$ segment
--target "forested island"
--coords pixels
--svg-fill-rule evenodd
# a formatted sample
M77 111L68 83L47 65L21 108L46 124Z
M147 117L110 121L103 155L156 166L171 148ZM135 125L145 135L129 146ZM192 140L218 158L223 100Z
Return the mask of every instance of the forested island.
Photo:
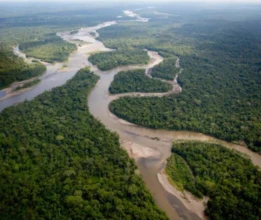
M39 62L34 62L30 64L25 63L23 59L16 56L7 47L3 45L0 45L0 90L12 84L13 82L26 80L27 79L38 76L45 72L46 68L44 65Z
M105 28L101 30L100 38L104 41L105 45L113 48L122 47L129 47L146 48L157 51L165 58L166 62L161 64L152 71L159 77L171 79L178 70L172 67L177 56L180 57L180 65L184 70L177 80L182 88L182 92L179 96L173 95L161 98L149 97L122 98L111 103L110 110L119 117L136 124L147 127L158 129L183 130L199 132L213 136L224 140L231 141L247 145L252 151L261 152L261 131L260 120L261 116L260 69L260 34L258 30L257 23L253 20L235 22L228 19L226 22L204 21L204 15L198 17L199 21L183 25L178 20L174 28L167 23L168 19L153 21L141 25L134 23L122 24L109 28ZM193 15L185 15L193 19ZM158 27L158 22L163 25Z
M16 6L8 3L1 3L0 28L0 89L6 88L14 82L21 81L40 75L45 71L45 67L41 64L35 63L31 65L25 63L22 58L17 57L13 53L13 47L19 45L21 50L28 56L34 57L50 63L57 62L62 62L68 59L70 53L76 49L75 45L66 42L56 35L57 32L64 31L74 31L84 26L92 26L110 20L115 17L121 10L119 7L109 10L102 8L90 9L90 8L82 10L76 8L72 11L68 11L68 5L60 5L55 3L51 4L44 4L40 6L36 2L33 11L32 8L31 3L20 4ZM55 13L57 10L60 12Z
M146 51L137 49L132 49L124 50L126 49L122 50L121 50L109 52L103 52L94 54L89 57L89 61L95 65L97 65L99 69L104 71L107 70L113 69L120 66L129 65L133 65L144 64L148 63L149 59L149 56L148 56Z
M69 43L63 40L55 34L47 34L49 35L45 35L42 39L39 39L35 41L26 42L22 43L19 45L19 49L24 52L27 56L37 58L50 63L57 62L62 62L68 59L69 55L75 50L78 48L75 44Z
M134 161L130 159L125 151L120 148L118 135L109 131L99 122L91 116L86 106L86 97L99 78L92 73L87 68L79 71L76 76L65 85L44 93L33 100L4 110L0 115L0 161L1 165L0 174L0 193L1 197L0 204L1 219L92 219L167 219L166 215L158 209L140 177L135 174L136 167Z
M173 80L178 73L180 72L180 68L177 67L176 64L178 58L174 58L172 56L171 58L167 58L161 63L152 69L151 76L154 77L163 79L168 80Z
M111 94L125 93L130 92L166 92L172 89L172 86L166 83L156 79L149 78L149 77L145 75L145 69L140 69L142 70L135 70L123 72L119 72L114 78L114 80L111 84L109 90Z
M196 196L202 199L202 195L208 196L209 198L205 212L211 219L261 219L261 202L259 198L261 197L261 171L251 163L249 159L242 155L219 145L199 142L185 142L183 143L173 143L172 155L168 160L166 172L173 182L175 186L182 190L188 190Z
M185 4L158 4L156 8L141 4L136 12L141 17L149 18L149 22L136 22L133 17L127 18L124 14L122 5L106 5L95 8L89 4L87 9L74 3L69 5L50 4L22 5L17 8L9 7L9 3L0 3L1 8L0 23L0 89L6 88L14 82L34 78L16 90L35 85L40 81L36 78L46 70L40 62L25 63L23 59L13 55L12 48L18 45L25 54L51 63L66 61L76 46L61 39L56 33L65 31L74 35L81 27L90 27L106 21L117 20L117 24L99 30L99 40L114 51L91 54L89 60L100 69L105 71L126 65L140 65L149 63L148 50L158 52L165 60L150 70L149 74L159 80L145 76L144 69L117 73L109 89L111 94L134 92L168 92L172 87L158 79L171 80L179 73L178 82L182 89L181 94L172 94L161 97L124 97L110 103L109 108L115 115L132 123L152 129L140 128L148 132L157 133L157 137L129 132L128 126L123 123L119 127L124 127L125 137L128 142L131 151L132 144L149 155L137 160L139 171L135 163L120 146L118 134L111 132L89 112L86 99L100 78L87 68L82 69L65 85L43 93L31 101L26 101L4 110L0 115L0 218L4 220L17 219L168 219L165 213L156 206L154 199L168 215L177 211L182 219L191 210L180 206L172 196L163 190L156 177L166 158L159 163L154 156L157 152L160 160L167 154L164 145L172 143L172 138L161 138L161 134L168 131L154 131L153 129L162 129L187 132L192 131L202 133L247 147L260 154L261 150L261 55L260 6L243 6L202 8L202 4L191 4L190 8ZM168 175L169 181L177 190L191 192L197 199L208 198L205 213L209 219L251 219L256 220L261 219L261 171L255 167L247 156L216 144L184 141L173 143L171 156L168 160L164 175ZM105 72L97 71L106 80L117 72L111 71ZM111 99L106 88L101 98L97 102ZM150 194L141 178L145 180L152 189ZM50 74L50 82L58 79ZM121 123L112 116L113 123ZM259 154L243 149L256 156ZM146 165L153 164L153 169ZM155 149L150 146L153 141ZM102 79L100 85L104 86Z

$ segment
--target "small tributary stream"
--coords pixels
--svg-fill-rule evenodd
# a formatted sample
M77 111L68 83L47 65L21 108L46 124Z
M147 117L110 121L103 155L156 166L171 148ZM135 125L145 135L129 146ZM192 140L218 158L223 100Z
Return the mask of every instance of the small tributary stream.
M122 147L127 150L130 156L136 159L140 173L147 186L159 207L166 212L170 219L200 219L197 215L189 210L176 196L168 192L159 181L158 175L167 158L171 155L171 145L174 140L190 140L209 141L222 144L227 147L235 149L249 155L253 163L261 167L261 157L244 147L222 141L200 133L188 132L179 132L163 130L155 130L133 125L118 118L110 112L108 106L111 101L120 97L128 95L135 96L162 96L174 92L181 91L180 87L174 79L173 84L173 90L167 93L144 94L138 93L109 96L108 89L115 75L120 71L125 71L139 68L148 70L164 60L157 52L147 51L150 58L149 64L141 66L127 66L121 67L108 71L101 71L88 61L88 57L91 53L99 51L110 51L110 49L105 47L103 43L94 38L92 33L96 33L96 38L98 35L97 30L112 25L116 24L116 22L107 22L93 27L80 29L78 33L72 34L69 32L58 33L58 35L67 41L72 42L76 40L80 40L87 43L79 45L77 51L72 53L67 62L53 65L49 64L45 64L47 68L46 72L41 78L41 82L31 89L9 97L0 101L0 111L7 107L23 101L32 99L45 91L64 84L67 80L74 76L79 69L89 65L92 71L101 77L99 81L88 97L88 106L92 115L99 120L110 130L119 134ZM20 56L25 56L15 47L14 52Z

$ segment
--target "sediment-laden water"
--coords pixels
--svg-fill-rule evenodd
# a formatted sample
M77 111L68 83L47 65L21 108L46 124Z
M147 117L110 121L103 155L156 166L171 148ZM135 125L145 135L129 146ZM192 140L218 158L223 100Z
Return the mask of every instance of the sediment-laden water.
M74 76L77 71L86 66L90 66L93 72L100 76L100 80L88 97L88 107L93 116L99 120L110 130L119 134L122 147L127 150L130 156L136 159L140 173L147 186L159 207L166 212L170 219L197 219L201 218L197 214L190 210L174 195L165 190L164 186L159 182L158 175L167 158L171 155L171 148L173 140L191 140L208 141L221 144L229 148L235 149L248 155L255 165L261 166L261 156L252 152L245 147L219 140L200 133L175 131L155 130L133 125L123 120L119 119L108 110L109 103L113 100L125 95L138 96L162 96L181 91L176 79L172 82L173 90L166 93L160 93L144 94L138 93L115 95L109 95L108 89L115 75L120 71L125 71L139 68L143 68L145 73L149 74L149 70L164 60L154 51L147 51L150 58L149 64L141 66L127 66L121 67L108 71L100 71L88 61L88 57L92 52L103 51L110 51L110 49L105 47L103 43L95 39L98 35L97 30L112 25L116 24L116 22L107 22L93 27L80 29L78 33L72 34L69 32L58 33L58 35L67 41L72 42L80 40L88 43L79 45L77 51L71 54L67 62L57 64L53 65L45 63L47 69L46 73L41 76L41 83L29 90L25 91L21 91L18 95L12 96L0 101L0 111L7 107L23 101L32 99L45 91L64 84L67 80ZM19 51L18 47L14 49L14 53L31 62Z

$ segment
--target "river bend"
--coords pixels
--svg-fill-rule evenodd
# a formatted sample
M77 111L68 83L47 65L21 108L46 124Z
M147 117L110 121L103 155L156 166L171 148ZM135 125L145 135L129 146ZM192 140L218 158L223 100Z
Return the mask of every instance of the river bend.
M117 24L113 21L103 23L94 27L82 28L75 35L68 32L58 33L58 35L68 42L73 42L77 39L88 43L87 44L79 45L77 50L71 54L67 62L57 64L53 65L45 63L47 70L45 74L41 77L41 83L28 90L0 101L0 111L7 107L23 101L32 99L45 91L64 84L69 79L74 76L77 71L85 66L89 66L94 73L100 76L100 80L88 96L88 106L92 115L99 120L110 130L118 133L121 141L121 146L126 149L130 156L136 159L140 173L147 186L159 207L166 212L170 219L200 219L201 217L195 213L191 212L178 198L163 187L159 180L158 175L165 163L167 158L171 155L171 150L172 142L176 140L190 140L207 141L220 144L248 155L255 165L261 167L261 156L242 146L226 142L200 133L181 131L154 130L134 125L118 118L110 112L108 106L111 101L123 96L156 96L160 97L172 93L178 93L182 91L177 82L177 76L172 82L168 81L174 88L166 93L137 93L114 95L108 94L108 89L115 75L120 71L124 71L136 69L144 69L144 74L150 77L150 69L164 60L157 52L147 51L150 58L149 64L145 65L127 66L119 67L109 71L100 71L97 67L93 65L87 60L91 53L99 51L111 51L111 49L105 47L104 44L96 39L99 35L97 31L101 28ZM31 62L16 47L13 52L22 57L28 62ZM176 65L179 67L179 58Z

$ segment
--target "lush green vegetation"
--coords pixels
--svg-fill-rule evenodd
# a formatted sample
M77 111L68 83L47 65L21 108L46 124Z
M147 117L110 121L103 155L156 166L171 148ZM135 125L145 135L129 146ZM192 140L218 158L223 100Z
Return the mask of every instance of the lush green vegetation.
M99 32L100 33L99 40L103 41L107 47L112 48L119 50L127 50L130 48L137 48L141 50L146 49L154 51L158 51L161 55L165 57L172 58L182 55L187 55L196 53L193 43L191 40L178 35L174 31L180 30L181 24L172 21L170 25L167 21L153 21L153 20L147 23L123 22L117 25L112 26L101 29Z
M261 174L260 170L252 164L250 160L235 152L219 145L195 142L185 142L183 143L174 143L172 151L174 153L168 161L167 170L168 175L176 182L177 181L182 184L185 188L193 193L194 188L210 198L207 204L206 213L212 220L225 219L261 219ZM194 182L192 179L191 172L192 170ZM188 165L190 169L183 167ZM181 166L181 170L177 168ZM186 161L187 165L183 162ZM184 180L189 180L188 182Z
M19 86L14 90L19 90L31 87L37 84L41 81L40 79L37 79L33 80L24 84L25 85Z
M152 69L151 76L168 80L173 80L178 73L179 73L180 70L181 69L176 67L177 58L166 58L163 62L156 66Z
M0 161L1 165L0 172L0 207L1 219L139 219L167 219L164 213L159 211L140 177L135 174L135 166L134 161L130 159L125 151L120 148L118 135L110 132L103 125L91 116L86 106L86 98L90 90L97 82L99 77L82 68L66 85L44 93L33 100L4 110L0 115Z
M140 179L134 173L135 165L119 147L118 137L108 131L90 115L86 107L86 98L88 90L96 83L98 78L84 70L65 86L43 94L33 101L7 109L0 116L0 162L0 207L1 219L79 219L166 219L165 215L158 211ZM168 17L153 13L154 9L139 10L141 14L152 19L147 23L124 22L100 30L100 38L107 46L118 51L95 55L97 63L102 63L102 68L107 69L129 64L130 60L141 63L149 60L144 54L143 48L158 51L166 60L174 60L178 55L181 59L181 67L185 69L179 79L184 91L178 96L173 95L162 98L124 98L112 103L109 108L120 117L140 125L157 128L198 131L231 141L244 140L252 150L261 151L261 101L260 91L261 55L260 6L253 7L226 9L201 9L202 5L159 6L156 10L172 14ZM181 186L197 195L194 190L210 197L206 213L213 219L260 219L260 172L246 159L219 146L190 143L183 145L175 145L173 152L178 156L170 159L172 168L186 172L172 178ZM62 12L56 13L60 8L55 5L56 12L45 13L33 6L34 14L0 18L0 42L8 46L7 52L0 54L2 88L17 80L22 80L39 74L18 58L11 55L11 46L22 44L35 49L46 40L51 41L55 32L64 30L71 31L80 27L114 19L122 9L115 7L113 11L108 8ZM170 77L171 63L164 63L156 68L160 77ZM55 48L60 52L56 47L47 47L44 56L47 60L53 56ZM4 15L12 13L6 6Z
M10 50L3 46L0 46L0 89L2 89L12 84L13 82L18 81L22 81L33 77L38 76L43 73L46 69L46 67L42 64L38 62L34 62L30 64L25 63L23 59L18 57L13 54Z
M55 34L50 34L41 39L34 41L23 43L19 45L19 47L27 56L37 58L50 63L57 62L62 62L66 60L73 51L77 49L76 45L71 43L69 43L63 40Z
M203 197L201 192L200 191L196 189L196 184L195 186L196 181L194 176L192 172L186 162L182 157L177 154L173 153L171 157L167 160L167 166L165 170L165 171L170 178L170 180L174 186L179 188L178 189L183 191L185 190L189 191L194 195L197 197L201 198Z
M199 15L197 10L189 16L186 11L186 18L178 17L173 24L173 17L159 19L154 16L150 22L143 24L122 23L116 26L100 30L100 38L104 41L106 46L117 48L125 48L129 47L140 48L145 48L158 51L167 60L174 60L176 56L180 57L181 66L184 70L178 79L183 88L182 92L178 97L174 95L162 98L149 98L145 97L139 98L122 98L112 103L110 108L116 115L129 121L146 127L179 130L187 130L205 133L229 141L244 141L254 151L261 152L261 95L260 91L261 83L260 79L261 61L260 56L261 40L261 33L258 28L261 20L234 21L230 19L224 20L217 20L218 16L223 16L222 12L208 12L208 16ZM162 77L166 77L171 70L166 63L156 67Z
M12 55L12 46L20 45L29 56L35 57L49 62L62 61L66 60L68 57L70 52L76 48L73 44L69 44L63 41L54 35L61 31L73 31L82 27L96 25L102 22L114 19L121 11L121 7L116 6L112 9L108 10L106 6L100 7L90 6L86 7L81 4L62 4L52 3L54 4L36 3L31 2L29 3L18 4L8 3L0 3L0 44L5 46L4 47L0 46L0 89L4 88L16 81L24 80L44 72L43 67L35 64L32 66L27 65L22 59Z
M109 90L111 94L123 93L132 92L165 92L169 91L172 87L172 86L166 83L159 80L150 78L145 75L145 71L144 69L142 70L133 70L125 72L120 72L116 75L115 76L113 81L110 86Z
M94 54L89 57L89 61L98 66L98 68L105 71L105 70L109 70L115 68L119 66L128 65L145 64L149 62L149 56L148 56L146 51L137 49L131 49L127 50L121 50L110 52L106 52L98 53Z

